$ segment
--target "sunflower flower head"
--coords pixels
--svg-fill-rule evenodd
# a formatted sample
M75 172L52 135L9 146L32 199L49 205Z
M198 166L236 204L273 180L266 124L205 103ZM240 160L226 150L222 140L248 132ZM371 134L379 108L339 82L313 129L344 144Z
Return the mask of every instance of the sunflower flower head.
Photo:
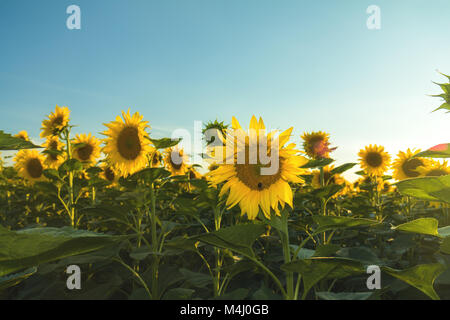
M109 129L102 133L107 136L103 150L106 156L106 160L112 165L116 167L125 177L142 169L147 165L148 161L147 155L154 149L150 144L148 133L145 130L149 127L147 121L143 121L143 117L137 111L132 117L128 109L128 113L122 112L122 119L119 115L114 121L104 125Z
M57 135L68 125L69 121L70 110L66 107L60 108L57 104L54 112L51 112L47 119L42 121L42 125L40 137L45 138L50 136Z
M361 150L358 154L361 168L370 176L382 176L387 170L390 163L390 157L388 153L384 151L384 146L370 145L365 147L365 149Z
M167 170L170 171L172 176L177 176L186 174L188 171L188 164L189 160L183 149L178 147L173 147L165 150L164 163Z
M163 155L158 150L154 150L152 153L151 163L151 167L156 168L156 167L160 167L162 163L163 159Z
M303 140L303 148L307 155L313 159L329 158L329 153L335 150L337 147L333 148L329 148L330 143L329 140L329 134L321 131L316 132L304 133L301 137Z
M394 170L393 175L394 179L398 180L402 180L411 178L415 178L421 176L420 172L416 171L420 167L427 166L429 162L428 159L417 157L413 157L420 152L420 150L412 151L408 148L406 152L399 151L397 158L393 163L392 166Z
M94 164L100 156L101 149L100 147L101 141L94 136L89 133L88 135L84 134L77 134L73 142L74 149L73 152L73 157L86 165L90 165Z
M22 139L26 141L29 141L29 137L27 131L25 130L20 131L18 134L17 133L14 137Z
M45 160L43 155L39 154L37 150L30 150L26 149L19 151L14 159L15 164L14 166L20 176L32 182L44 180L43 172L45 168L44 162Z
M259 122L254 115L251 119L248 133L243 130L236 118L232 118L232 129L227 132L227 145L222 148L222 155L217 155L218 168L208 173L207 175L212 186L217 186L223 183L220 193L221 197L228 194L226 205L231 208L239 204L242 216L246 214L250 220L256 219L260 209L267 218L271 219L271 211L280 216L280 208L284 209L286 204L292 207L293 203L293 195L290 183L301 183L305 181L299 176L307 171L301 167L309 161L302 156L298 155L299 151L294 149L295 144L287 144L293 128L287 130L277 136L275 131L267 134L263 120L260 117ZM226 158L225 162L220 160Z
M45 159L45 165L52 169L57 169L65 161L65 157L63 153L63 148L66 145L59 140L58 136L48 136L43 146L46 148L44 152L46 156Z

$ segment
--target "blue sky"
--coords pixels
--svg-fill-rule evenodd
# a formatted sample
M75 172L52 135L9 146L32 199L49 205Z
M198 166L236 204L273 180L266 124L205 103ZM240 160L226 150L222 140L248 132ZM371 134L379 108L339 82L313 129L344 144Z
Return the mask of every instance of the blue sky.
M154 137L169 136L176 127L193 130L194 120L207 121L217 119L229 122L235 115L243 125L249 122L251 115L262 116L267 126L282 129L295 126L293 141L299 144L302 131L323 130L331 133L332 144L339 147L332 156L340 163L357 161L357 152L367 144L381 144L394 155L401 149L430 147L436 144L450 141L449 118L444 112L431 113L441 102L426 95L439 93L439 88L432 83L446 80L436 70L450 74L450 44L448 40L450 0L378 0L314 1L292 0L94 0L49 1L0 0L0 104L1 108L0 129L13 134L25 128L33 138L38 137L41 121L56 105L67 106L72 110L72 123L78 125L76 132L90 132L97 134L105 129L103 123L111 121L123 110L140 111L150 123ZM66 26L66 8L73 3L81 7L81 30L68 30ZM381 10L381 30L368 30L366 9L369 5L378 5Z

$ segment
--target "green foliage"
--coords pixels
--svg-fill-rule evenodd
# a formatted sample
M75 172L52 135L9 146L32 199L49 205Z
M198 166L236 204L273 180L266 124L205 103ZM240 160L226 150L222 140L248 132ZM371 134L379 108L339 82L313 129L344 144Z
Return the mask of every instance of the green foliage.
M15 137L0 130L0 150L18 150L23 149L42 148L39 146L35 145L32 143L23 139Z

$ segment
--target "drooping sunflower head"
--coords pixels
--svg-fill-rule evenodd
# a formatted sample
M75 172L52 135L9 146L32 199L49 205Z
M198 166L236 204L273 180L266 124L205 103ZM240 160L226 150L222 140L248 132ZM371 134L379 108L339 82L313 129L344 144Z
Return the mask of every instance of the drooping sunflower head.
M447 161L440 162L435 160L431 160L426 164L428 165L418 167L417 170L422 176L430 177L437 176L449 175L450 173L450 168L447 163Z
M42 121L42 131L39 137L43 138L51 136L56 135L68 125L69 121L70 110L66 107L60 108L57 104L55 110L49 114L48 119Z
M276 132L266 133L264 122L260 117L259 122L254 115L250 122L249 131L245 132L234 117L232 121L232 130L227 133L227 146L223 147L222 153L226 155L226 163L218 162L218 168L208 173L209 180L214 187L224 182L219 196L223 196L229 192L226 204L230 209L239 203L242 215L246 214L250 220L255 219L261 209L265 216L270 219L272 209L276 214L280 214L280 207L284 208L286 203L292 207L293 195L290 183L301 183L305 181L299 176L307 171L301 168L309 160L297 154L300 152L294 149L294 143L286 146L292 131L292 127L276 137ZM219 160L223 157L219 156Z
M45 162L44 156L40 154L35 150L20 150L14 159L15 164L14 166L20 176L32 182L44 180L43 172L45 169L44 160Z
M17 133L14 137L22 139L26 141L29 141L29 137L27 131L25 130L20 131L18 134Z
M76 135L73 144L74 148L73 153L73 157L78 160L87 165L91 165L95 163L100 156L101 149L100 147L101 141L94 136L89 133L88 135L84 134Z
M51 136L47 137L46 142L42 145L46 148L45 151L46 156L45 159L45 165L50 168L53 169L58 169L59 166L65 161L65 157L62 151L65 145L65 144L61 142L57 136Z
M143 117L137 111L132 117L129 112L122 112L123 119L118 116L115 121L105 124L109 129L102 133L107 136L103 150L109 163L114 166L120 171L122 175L127 176L136 172L144 168L148 162L147 156L153 149L148 138L148 134L145 130L149 127L147 121L142 121Z
M158 150L154 150L152 154L151 163L151 167L156 168L156 167L160 167L162 163L163 159L163 155Z
M370 145L365 147L365 149L361 150L358 154L361 168L369 175L374 176L382 176L387 170L390 163L390 157L388 153L384 151L384 146Z
M173 147L165 150L164 164L166 169L170 171L172 176L183 175L187 173L189 160L183 149L177 147Z
M301 137L303 140L303 148L307 155L313 159L328 158L330 152L334 151L337 148L329 148L330 143L329 140L329 134L321 131L316 132L304 133Z

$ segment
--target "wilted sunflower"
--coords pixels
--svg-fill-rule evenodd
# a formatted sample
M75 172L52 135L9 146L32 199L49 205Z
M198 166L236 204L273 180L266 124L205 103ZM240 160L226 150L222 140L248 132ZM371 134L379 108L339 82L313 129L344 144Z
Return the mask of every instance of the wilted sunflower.
M127 176L136 172L144 168L148 162L147 155L153 149L148 138L148 133L144 130L149 127L147 121L142 121L143 117L137 111L132 117L129 112L122 112L123 119L118 116L116 120L104 125L110 129L102 133L108 137L105 141L106 144L103 150L107 157L107 161L117 168L123 176Z
M44 178L43 172L45 168L44 163L45 160L43 155L39 154L37 150L20 150L14 159L15 164L14 166L20 176L24 178L33 182L43 180Z
M417 170L417 168L422 166L426 166L429 161L426 159L418 157L419 158L414 158L414 155L418 154L421 151L419 150L412 152L409 148L406 152L399 151L397 158L394 162L392 166L394 170L393 175L394 179L401 180L418 177L421 175Z
M335 150L337 148L329 148L330 143L329 142L329 134L321 131L316 132L305 133L300 137L304 140L303 145L304 150L308 156L314 159L327 158L329 157L329 153Z
M64 143L61 142L57 136L50 136L43 145L46 149L45 165L52 169L58 169L59 166L65 161L65 157L62 153L62 151L64 147Z
M188 158L186 154L185 156L184 150L177 147L172 147L174 148L169 148L165 150L164 162L166 169L170 171L172 176L183 175L187 173L188 167Z
M419 167L417 169L422 176L430 177L434 176L438 176L449 175L450 173L450 168L447 163L447 161L443 161L442 163L438 161L432 160L428 161L428 165Z
M296 183L304 183L303 179L298 177L307 170L299 168L309 161L304 157L296 154L300 152L294 149L295 144L285 145L289 140L293 127L287 130L275 138L275 132L265 134L265 126L262 119L257 120L254 115L250 122L250 133L246 133L234 117L232 122L233 134L229 134L226 139L237 139L237 145L231 158L227 155L227 163L219 163L219 168L208 173L213 187L223 182L220 197L229 192L226 204L230 209L239 203L242 215L246 214L250 220L256 219L260 208L266 217L270 219L272 208L278 216L280 212L279 205L283 208L287 204L292 207L293 203L293 194L289 182ZM262 161L259 150L265 147L260 142L266 145L269 161ZM272 170L274 167L278 169L273 174L263 173L262 168ZM256 155L249 155L249 150L258 150ZM256 131L257 139L249 139ZM226 147L223 147L223 152L226 153ZM246 156L243 162L242 155ZM276 153L274 158L272 151ZM278 141L278 146L274 145Z
M22 139L26 141L29 141L29 137L27 131L23 130L21 131L17 134L14 137Z
M49 136L56 135L60 131L66 126L68 125L69 121L70 110L66 107L60 108L57 104L54 112L53 112L48 116L48 120L43 120L41 129L43 130L40 135L41 139Z
M374 176L382 176L387 169L389 165L390 161L390 157L388 153L384 151L384 146L370 145L366 146L364 150L360 150L358 154L361 168L369 175Z
M88 135L84 134L76 135L73 144L76 145L83 144L78 147L74 148L73 155L74 158L86 164L94 164L99 157L100 157L100 153L101 149L100 147L101 141L94 136L89 133Z

